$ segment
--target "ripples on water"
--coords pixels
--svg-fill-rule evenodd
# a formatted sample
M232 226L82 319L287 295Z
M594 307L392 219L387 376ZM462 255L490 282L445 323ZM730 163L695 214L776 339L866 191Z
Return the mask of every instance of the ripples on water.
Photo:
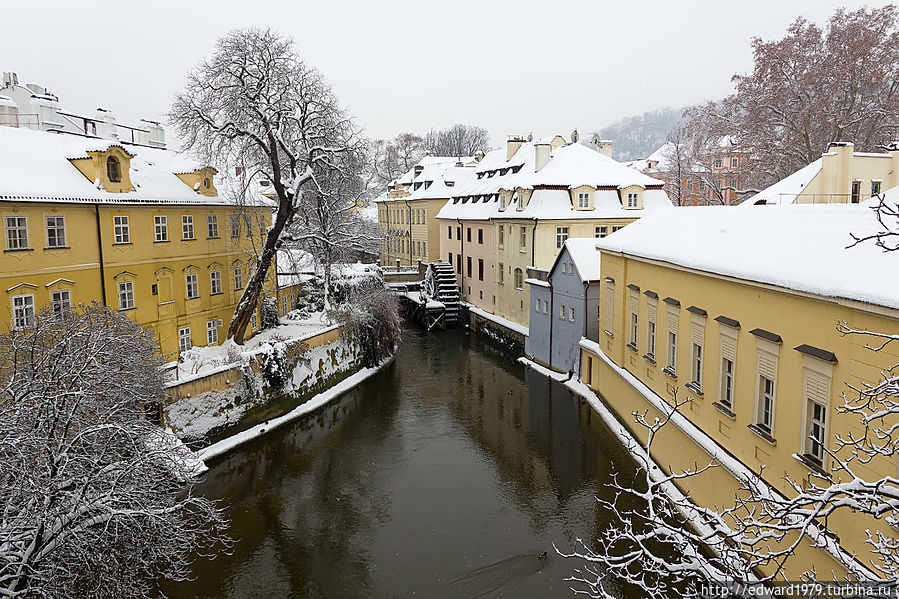
M299 597L336 599L422 597L429 599L475 597L547 598L572 596L565 579L576 565L555 555L552 545L571 548L576 537L589 538L607 522L594 501L614 467L627 473L633 464L595 415L559 385L514 363L503 351L456 330L429 335L410 329L394 365L316 414L269 435L214 464L199 491L227 501L236 542L233 555L196 563L194 582L162 587L171 598L212 598Z

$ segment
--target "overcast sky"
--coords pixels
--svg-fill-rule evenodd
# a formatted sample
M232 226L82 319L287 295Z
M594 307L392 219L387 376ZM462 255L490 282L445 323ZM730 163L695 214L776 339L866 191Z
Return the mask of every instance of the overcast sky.
M17 71L21 82L37 82L51 89L70 110L89 111L101 105L114 111L120 122L131 123L142 117L161 120L189 68L213 51L215 40L230 29L252 25L268 26L294 38L302 57L324 73L343 102L373 138L391 137L402 131L422 132L460 122L485 126L498 144L508 133L567 134L575 127L586 133L629 115L661 107L678 107L728 94L731 75L751 67L750 38L778 39L798 15L822 24L838 6L860 7L832 0L755 0L751 2L596 0L493 1L317 1L152 0L136 2L30 2L6 8L0 23L0 71Z

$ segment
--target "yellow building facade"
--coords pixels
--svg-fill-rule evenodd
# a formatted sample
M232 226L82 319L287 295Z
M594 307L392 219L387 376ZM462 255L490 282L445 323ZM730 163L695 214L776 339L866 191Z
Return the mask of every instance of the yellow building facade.
M751 209L688 208L661 222L641 223L600 244L602 281L598 338L582 341L581 380L601 396L635 435L645 442L645 431L635 424L631 413L649 410L648 421L660 413L643 391L673 406L674 400L690 399L681 413L716 444L787 497L793 492L783 477L802 482L820 471L833 471L833 463L825 449L835 449L834 436L860 432L859 418L837 412L851 386L880 381L883 372L899 362L899 346L891 345L876 353L867 348L872 338L841 334L836 327L841 321L856 329L896 333L899 328L899 296L893 287L855 277L853 273L886 266L893 257L873 247L845 250L850 231L863 232L874 216L867 207L788 207ZM656 462L669 472L705 465L712 459L705 445L687 430L671 424L657 437L653 450ZM739 484L731 468L720 467L683 482L690 497L704 507L732 507ZM836 535L845 551L872 558L862 530L879 530L895 539L897 532L881 521L838 510L822 525ZM788 564L787 577L793 581L812 565L824 576L845 571L828 553L805 545ZM713 256L717 232L724 230L737 246L767 222L766 250L747 243L745 260ZM857 474L870 481L897 474L896 462L878 458L867 464L855 464ZM678 240L704 234L709 241L681 251L677 247ZM816 267L804 261L810 254L826 266ZM659 237L671 244L667 254ZM798 239L785 242L791 230Z
M271 223L267 209L251 218L218 196L213 180L215 169L186 161L165 150L103 140L0 127L0 143L7 144L6 160L0 162L0 211L5 234L1 273L7 316L0 330L28 326L43 307L59 310L95 300L125 313L133 320L155 332L163 354L170 360L189 347L221 343L253 264L253 247L259 248L264 232L258 222Z

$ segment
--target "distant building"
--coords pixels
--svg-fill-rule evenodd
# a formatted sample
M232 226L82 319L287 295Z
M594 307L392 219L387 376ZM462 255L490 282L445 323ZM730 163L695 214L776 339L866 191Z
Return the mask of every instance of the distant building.
M560 135L532 141L512 135L504 148L489 152L474 169L474 175L452 189L452 198L437 215L440 235L441 260L454 264L461 292L469 303L520 325L527 326L530 314L530 291L524 283L528 268L549 269L568 238L601 238L635 221L646 213L671 206L661 181L642 174L610 158L611 146L604 142L596 149L574 143L568 144ZM491 227L493 242L488 241Z
M113 113L105 108L100 107L92 114L81 114L62 107L58 97L46 88L37 84L20 84L17 73L5 72L2 76L2 87L0 87L0 126L4 126L60 133L64 133L118 140L124 143L130 143L158 148L165 148L165 133L161 124L155 121L143 120L140 125L131 126L118 123Z
M580 338L598 340L599 331L600 261L595 239L589 238L567 239L548 272L535 269L528 269L529 278L525 281L530 287L530 317L526 353L537 362L561 372L579 372L580 363Z
M885 153L855 152L853 143L832 143L822 157L748 199L743 205L780 204L806 204L859 203L899 185L899 145L894 145L890 151Z

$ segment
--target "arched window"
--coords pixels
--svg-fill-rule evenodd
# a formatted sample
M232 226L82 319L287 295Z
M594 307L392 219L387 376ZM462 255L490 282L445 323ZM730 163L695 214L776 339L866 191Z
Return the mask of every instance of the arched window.
M121 182L121 172L119 162L115 157L109 156L106 162L107 170L107 174L109 181L114 182Z
M514 269L514 284L516 289L522 289L523 285L523 271L519 268Z
M209 189L210 187L210 180L207 176L207 178L204 178L203 182L204 188Z

